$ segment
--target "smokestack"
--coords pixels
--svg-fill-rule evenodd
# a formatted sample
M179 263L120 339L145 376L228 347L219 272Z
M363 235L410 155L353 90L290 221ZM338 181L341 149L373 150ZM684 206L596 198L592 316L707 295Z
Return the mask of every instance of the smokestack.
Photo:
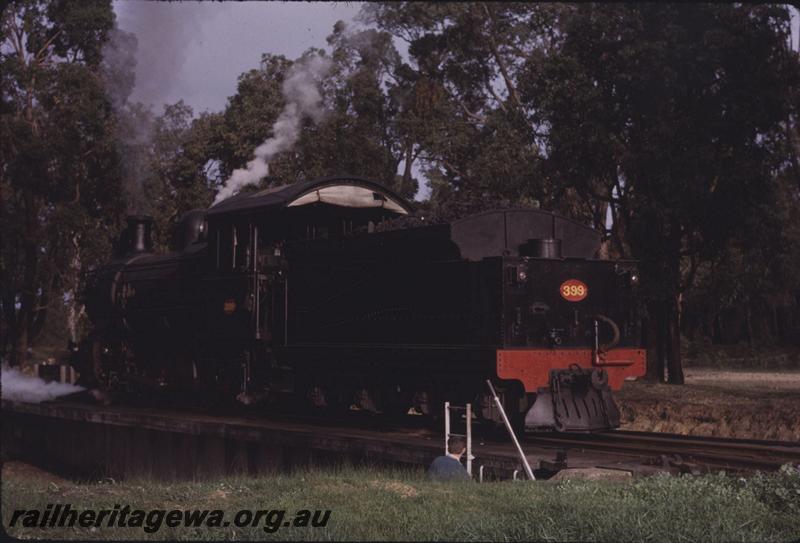
M127 216L128 229L127 227L127 245L126 249L128 254L136 254L152 252L152 228L153 218L148 216L140 215Z

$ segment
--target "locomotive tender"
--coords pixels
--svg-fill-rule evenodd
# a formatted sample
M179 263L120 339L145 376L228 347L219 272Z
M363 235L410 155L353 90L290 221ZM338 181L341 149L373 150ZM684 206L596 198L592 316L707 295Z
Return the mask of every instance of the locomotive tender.
M535 209L495 210L448 223L377 233L376 224L412 213L411 204L378 183L352 176L326 178L236 195L212 207L187 213L178 225L174 253L153 254L149 243L151 220L132 216L112 261L88 274L84 298L93 329L73 360L86 385L107 389L141 386L190 391L248 402L286 397L312 408L439 415L444 401L477 403L480 418L500 421L485 387L485 379L492 379L513 422L526 428L586 431L618 427L620 415L610 395L627 379L643 375L645 354L637 308L635 263L594 259L601 238L595 230L558 215Z

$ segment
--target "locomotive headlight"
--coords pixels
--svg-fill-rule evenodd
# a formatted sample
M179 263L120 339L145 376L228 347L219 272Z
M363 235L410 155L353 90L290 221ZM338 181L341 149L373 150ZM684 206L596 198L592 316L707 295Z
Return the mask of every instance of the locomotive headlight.
M617 275L617 284L621 287L635 287L639 285L640 277L636 270L616 265L615 267L615 271Z
M527 284L528 274L528 267L523 264L519 264L506 267L504 270L504 280L508 286L517 287Z

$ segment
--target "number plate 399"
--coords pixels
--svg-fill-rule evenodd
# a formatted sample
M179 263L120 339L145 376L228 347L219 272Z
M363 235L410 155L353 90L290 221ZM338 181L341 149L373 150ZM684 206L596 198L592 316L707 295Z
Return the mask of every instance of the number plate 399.
M560 289L559 289L561 297L570 302L578 302L584 300L588 294L588 288L586 284L576 279L569 279L561 284Z

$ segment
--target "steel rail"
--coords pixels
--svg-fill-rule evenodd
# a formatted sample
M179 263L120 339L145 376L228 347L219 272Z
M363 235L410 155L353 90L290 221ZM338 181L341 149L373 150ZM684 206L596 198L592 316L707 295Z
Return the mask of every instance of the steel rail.
M766 442L758 440L751 441L738 439L711 438L673 434L616 431L590 434L529 434L524 437L526 443L570 450L606 451L641 457L667 458L674 457L673 463L699 467L748 470L759 469L773 470L784 464L800 464L800 444L789 442Z
M752 440L647 432L615 430L595 433L543 433L525 434L518 436L522 445L529 445L547 449L573 450L583 452L611 453L630 458L635 458L651 464L665 463L694 470L723 469L735 471L774 470L785 464L800 465L800 443L762 440ZM306 424L357 429L377 433L411 431L428 433L429 427L421 417L404 417L402 421L362 412L323 416L282 411L275 411L267 415L248 409L232 409L222 413L212 413L203 408L188 409L184 407L172 414L178 418L182 412L188 415L232 417L245 421L271 420L287 423ZM486 435L482 441L495 442L494 438L489 439ZM136 410L138 406L127 406ZM431 436L438 435L432 431Z

